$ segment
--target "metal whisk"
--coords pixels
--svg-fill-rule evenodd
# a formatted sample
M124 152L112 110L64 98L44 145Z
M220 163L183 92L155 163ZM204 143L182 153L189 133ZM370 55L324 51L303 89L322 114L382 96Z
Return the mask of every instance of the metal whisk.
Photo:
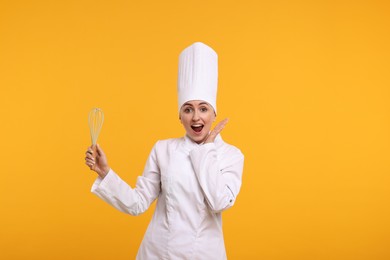
M94 108L90 111L89 115L88 120L90 131L92 143L92 146L95 147L97 142L98 137L100 133L103 123L104 119L104 115L103 111L99 108Z

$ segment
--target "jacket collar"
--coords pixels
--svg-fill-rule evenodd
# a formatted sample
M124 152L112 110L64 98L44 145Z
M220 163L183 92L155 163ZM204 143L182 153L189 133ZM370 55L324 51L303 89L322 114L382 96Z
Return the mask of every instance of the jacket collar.
M198 144L192 140L186 135L184 137L185 145L186 147L190 149L190 150L196 148L194 147L198 147L204 144L205 143ZM217 145L223 141L221 136L222 135L218 134L215 139L214 142Z

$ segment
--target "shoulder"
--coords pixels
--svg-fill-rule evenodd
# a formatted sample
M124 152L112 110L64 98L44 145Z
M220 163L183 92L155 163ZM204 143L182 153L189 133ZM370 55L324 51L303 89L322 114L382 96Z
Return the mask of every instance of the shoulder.
M183 142L183 138L168 138L170 139L165 139L156 141L156 142L153 148L155 150L164 151L162 150L171 149L177 147L179 144Z

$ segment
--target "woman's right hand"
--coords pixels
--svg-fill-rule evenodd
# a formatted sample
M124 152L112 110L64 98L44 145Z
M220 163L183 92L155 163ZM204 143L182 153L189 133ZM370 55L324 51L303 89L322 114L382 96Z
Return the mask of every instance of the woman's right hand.
M103 151L100 147L99 145L92 145L87 149L86 153L85 162L88 167L92 170L96 172L101 178L104 178L108 173L110 169L108 165L106 156Z

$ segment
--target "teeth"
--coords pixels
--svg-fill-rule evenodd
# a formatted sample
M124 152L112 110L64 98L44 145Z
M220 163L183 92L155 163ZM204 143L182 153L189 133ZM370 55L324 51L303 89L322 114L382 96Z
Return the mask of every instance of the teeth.
M196 124L198 125L191 125L194 127L201 127L203 125L200 124Z

